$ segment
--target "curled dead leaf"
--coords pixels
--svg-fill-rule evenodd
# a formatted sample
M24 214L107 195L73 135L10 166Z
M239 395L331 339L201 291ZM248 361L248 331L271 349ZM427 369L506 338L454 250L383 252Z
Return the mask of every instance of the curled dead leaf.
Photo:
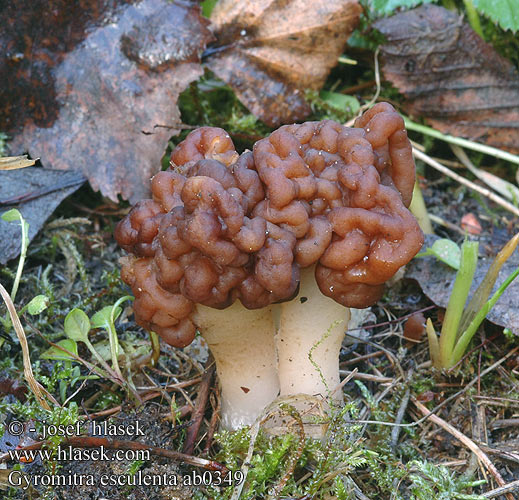
M407 99L405 106L408 113L417 117L425 117L428 123L444 133L465 137L516 153L519 153L519 74L512 64L481 39L459 15L439 6L427 4L415 9L397 14L389 18L378 21L374 25L389 41L381 47L383 76L399 89Z
M251 112L270 126L276 126L304 118L311 111L303 96L306 89L319 89L342 52L347 40L357 24L362 10L357 0L317 0L310 2L303 0L251 0L247 1L219 0L210 16L217 42L207 53L206 65L218 76L232 87L238 97Z
M199 5L185 1L149 0L98 0L91 2L69 2L65 0L14 0L0 10L0 46L6 48L6 56L0 60L0 77L3 86L0 110L0 130L8 132L12 139L9 145L12 152L28 151L31 156L40 157L44 166L62 170L79 170L87 177L93 187L116 202L118 194L134 202L147 195L150 176L160 169L160 161L169 138L179 131L180 115L176 102L179 94L202 74L199 56L212 36L206 19L201 17Z

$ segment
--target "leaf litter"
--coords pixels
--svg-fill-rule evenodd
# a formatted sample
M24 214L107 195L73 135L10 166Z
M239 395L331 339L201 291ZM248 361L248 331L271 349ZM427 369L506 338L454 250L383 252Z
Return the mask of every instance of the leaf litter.
M253 114L272 127L299 120L310 114L310 107L305 98L305 89L320 89L343 51L348 38L358 24L361 8L357 0L317 0L309 3L305 0L254 0L250 1L220 0L216 5L211 15L217 43L208 50L206 64L213 72L232 87L238 97Z
M172 3L165 0L143 0L139 2L112 2L101 0L87 5L59 0L51 2L19 0L8 4L0 15L0 22L4 28L0 37L0 45L7 47L7 57L0 62L0 77L6 84L2 101L10 103L0 112L0 129L11 135L10 150L18 152L27 151L32 157L40 157L43 165L49 168L81 171L95 189L116 202L118 194L134 203L147 194L149 178L158 170L168 139L180 130L180 115L176 102L180 93L203 73L198 56L212 36L197 4L185 2Z
M429 125L446 134L460 136L518 153L519 135L519 74L516 68L479 37L458 14L439 6L429 4L377 21L374 25L388 40L381 48L383 74L405 97L404 109L411 115L425 118Z

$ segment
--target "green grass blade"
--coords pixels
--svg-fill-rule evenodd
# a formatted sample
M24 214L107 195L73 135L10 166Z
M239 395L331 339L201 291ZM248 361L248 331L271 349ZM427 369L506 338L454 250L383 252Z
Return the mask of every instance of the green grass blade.
M469 343L482 322L495 304L499 299L506 289L519 274L519 266L503 283L488 302L486 302L476 315L468 327L461 336L457 342L452 354L451 367L462 358Z
M519 233L509 240L495 258L488 270L484 278L466 307L459 325L459 333L464 332L488 299L497 279L499 273L503 265L513 253L519 244Z
M450 366L450 362L457 338L458 328L464 308L470 289L477 264L478 250L478 243L466 241L462 245L461 265L456 275L456 278L446 311L440 337L440 363L443 368Z

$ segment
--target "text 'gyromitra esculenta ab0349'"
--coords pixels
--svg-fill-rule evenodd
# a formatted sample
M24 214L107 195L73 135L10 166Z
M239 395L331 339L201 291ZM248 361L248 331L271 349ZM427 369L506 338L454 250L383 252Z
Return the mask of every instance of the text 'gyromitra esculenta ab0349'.
M165 342L178 347L189 345L198 329L213 353L221 386L223 427L232 429L250 424L275 397L304 393L342 400L342 391L332 391L340 384L338 358L351 307L362 308L374 304L382 295L385 282L416 254L423 244L423 234L409 210L415 175L411 148L402 119L388 103L379 103L358 118L353 129L332 121L312 122L283 126L255 144L253 150L238 155L228 134L220 128L203 127L192 132L171 154L171 168L152 177L152 199L140 201L116 227L116 240L130 254L122 259L122 279L131 286L135 297L134 310L137 323L159 334ZM274 308L280 317L274 321Z

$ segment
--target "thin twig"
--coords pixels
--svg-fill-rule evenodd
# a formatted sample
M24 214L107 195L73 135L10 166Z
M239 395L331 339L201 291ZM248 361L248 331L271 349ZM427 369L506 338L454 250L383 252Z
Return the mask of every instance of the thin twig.
M438 216L433 214L429 214L429 217L431 221L435 223L445 227L453 231L457 232L463 236L465 236L465 231L459 227L459 226L448 221Z
M120 405L115 407L95 413L88 415L88 418L97 418L112 415L121 411L123 405ZM200 382L201 378L197 377L191 380L181 383L175 384L171 386L168 386L164 389L169 390L181 390L181 384L184 384L184 387L188 385L193 385L196 383ZM163 396L163 392L150 392L140 397L143 403L158 397Z
M206 438L206 443L202 455L206 456L208 455L213 442L213 439L219 419L220 413L221 403L221 399L218 386L216 386L215 395L215 399L216 401L213 406L214 408L212 413Z
M378 357L384 354L383 351L377 351L366 355L362 355L340 363L340 367L343 368L349 365L358 363L374 357Z
M464 166L471 171L474 175L488 186L510 201L519 200L519 188L505 180L491 173L476 167L471 161L464 150L459 146L450 144L450 148Z
M349 421L345 420L345 423L358 424L376 424L386 426L413 427L421 424L450 402L469 390L481 378L492 371L512 356L519 350L519 346L517 346L499 360L484 370L462 389L456 393L450 396L436 406L426 415L417 421L407 424L396 424L393 422L387 422L372 420L353 420Z
M357 368L354 368L354 370L348 373L344 379L334 388L331 391L329 395L330 398L333 398L335 393L340 392L342 392L343 387L357 374L358 370Z
M378 323L370 325L365 325L354 328L348 329L348 333L353 331L364 330L368 330L384 326L400 323L414 314L422 312L422 313L438 307L435 305L431 305L408 314L397 318L396 319ZM362 340L355 336L350 336L357 341ZM387 355L383 350L382 352ZM373 336L373 338L377 336Z
M490 423L489 427L492 429L496 429L510 427L515 427L519 426L519 418L509 418L511 419L506 419L496 420Z
M400 424L402 421L406 412L410 397L410 390L408 387L403 398L395 420L395 424ZM391 449L395 452L401 428L399 426L395 426L392 430L391 435Z
M506 494L518 489L519 489L519 480L517 480L490 491L482 494L483 497L488 498L494 498L504 494Z
M208 360L208 365L200 383L194 411L192 415L191 424L187 431L187 436L183 448L183 452L187 454L192 454L194 450L195 445L199 430L204 416L215 369L214 359L210 356Z
M372 106L377 100L380 94L381 88L381 83L379 66L378 57L380 49L379 47L375 50L374 59L374 67L375 75L376 91L373 97L369 102L362 105L359 109L356 117L352 119L345 123L345 126L352 127L357 117L360 117L364 111Z
M480 186L471 181L468 180L436 161L429 156L413 148L413 155L424 162L446 175L452 178L458 182L474 190L490 199L515 215L519 217L519 209L498 195L492 192L488 189Z
M435 129L412 122L409 118L404 117L405 125L407 129L419 132L432 137L476 151L481 152L493 156L497 158L506 160L519 165L519 156L513 154L496 148L458 137L456 137L442 133Z
M340 370L339 373L344 376L349 377L351 376L356 379L369 381L373 382L384 383L390 383L394 381L394 378L388 377L384 377L363 373L345 370Z
M487 470L494 478L499 486L505 486L506 484L499 472L489 458L479 447L475 442L441 418L436 415L430 415L429 418L432 422L436 424L460 441L460 442L474 453ZM425 415L429 414L429 410L421 403L413 397L411 400L421 413ZM510 500L514 500L512 495L506 497Z

